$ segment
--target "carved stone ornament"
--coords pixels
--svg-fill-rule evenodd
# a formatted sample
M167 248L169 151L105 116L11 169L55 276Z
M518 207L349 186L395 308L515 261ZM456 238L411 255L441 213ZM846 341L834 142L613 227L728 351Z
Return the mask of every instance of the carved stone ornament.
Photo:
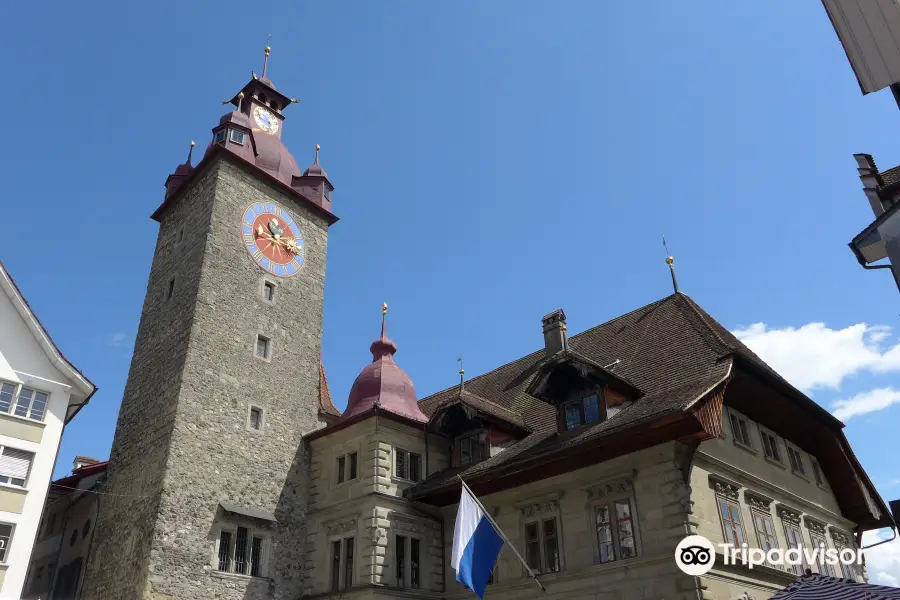
M558 499L549 499L541 501L519 506L522 517L531 517L542 514L558 511L559 503Z
M329 536L333 536L357 531L357 517L350 518L323 523L327 530Z
M712 486L716 494L726 499L736 501L738 500L740 486L720 479L711 479Z
M801 523L801 512L784 506L779 506L777 511L781 519L787 523L799 527Z
M813 520L808 517L805 518L807 528L812 534L816 534L825 537L826 525L817 521Z
M389 516L392 531L412 533L415 534L426 534L431 527L432 523L427 520L392 511Z
M386 533L384 529L377 527L373 527L371 533L371 537L373 545L378 545L380 541L386 537Z
M836 530L832 530L832 538L836 546L845 547L850 547L850 541L849 537L845 534Z
M633 492L633 486L634 476L627 476L609 480L598 483L585 488L586 493L589 500L602 499L608 497L629 494Z
M749 490L745 492L745 497L750 508L768 514L770 510L772 499L766 497L761 495L757 495Z

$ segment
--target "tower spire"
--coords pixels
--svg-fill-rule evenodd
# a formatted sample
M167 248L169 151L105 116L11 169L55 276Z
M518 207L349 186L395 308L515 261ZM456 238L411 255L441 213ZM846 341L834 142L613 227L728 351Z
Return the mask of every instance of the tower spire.
M388 306L386 302L381 305L382 315L381 338L384 339L386 338L386 315L388 310Z
M315 155L314 164L318 164L319 162L319 153L321 148L319 144L315 144Z
M462 358L461 356L456 360L459 364L459 368L460 384L459 388L461 393L464 389L464 374L465 372L463 368Z
M190 165L191 165L192 161L192 155L193 149L196 143L192 140L190 143L188 156L185 164Z
M261 77L262 79L266 79L267 71L267 65L271 50L270 44L271 34L269 34L264 51L265 56L264 61L264 65Z
M663 244L667 255L665 262L669 266L673 287L675 293L679 293L679 287L678 285L674 267L674 259L669 253L664 235L662 237Z

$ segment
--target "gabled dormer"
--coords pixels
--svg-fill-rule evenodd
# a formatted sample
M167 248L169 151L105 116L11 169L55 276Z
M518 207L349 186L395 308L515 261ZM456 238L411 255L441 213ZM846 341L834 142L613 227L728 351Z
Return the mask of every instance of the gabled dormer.
M522 416L497 405L482 397L466 391L462 386L459 390L435 410L427 424L430 431L445 436L450 441L451 453L451 465L455 467L478 463L497 454L516 441L528 435L532 431L526 425Z
M605 421L643 394L637 387L612 371L616 362L604 366L569 348L566 330L566 317L561 308L543 317L542 321L545 344L545 356L526 390L529 394L554 406L556 410L558 430L564 431Z

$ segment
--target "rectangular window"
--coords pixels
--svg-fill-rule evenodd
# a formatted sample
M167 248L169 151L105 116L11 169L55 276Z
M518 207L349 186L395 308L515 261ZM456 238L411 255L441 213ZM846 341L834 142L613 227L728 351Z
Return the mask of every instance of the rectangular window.
M250 407L249 422L251 429L257 430L261 430L262 426L262 409L255 407Z
M541 572L541 560L540 545L538 537L538 522L534 522L525 524L526 561L528 565L534 572Z
M421 457L419 454L411 453L409 455L409 479L412 481L420 481L422 477L421 476L422 469L421 468Z
M262 538L253 536L251 550L251 568L250 575L259 578L261 571Z
M823 475L822 475L820 466L817 461L812 461L812 466L816 484L820 486L825 486Z
M344 588L348 588L353 586L353 567L354 545L354 537L344 539L345 552L344 550Z
M581 425L580 405L576 402L570 402L565 405L565 413L566 429L569 430L577 427Z
M835 577L836 575L835 571L832 565L828 564L825 560L825 553L828 548L827 542L824 536L810 531L810 539L814 549L819 549L820 551L817 557L818 572L823 575L830 577Z
M785 522L784 526L786 539L788 548L793 548L802 549L802 537L800 530L796 527ZM804 574L806 566L805 557L802 556L802 550L801 551L801 556L802 564L792 565L790 567L796 575L801 576Z
M599 401L597 395L593 395L583 398L584 422L587 424L599 422L600 418Z
M719 501L720 515L723 527L724 535L727 542L737 546L743 544L745 540L739 508L736 504L732 503L720 498Z
M218 570L224 572L231 572L231 550L232 532L228 531L222 531L220 534L218 560Z
M410 570L410 587L417 590L420 586L420 551L419 553L420 544L419 540L411 537L410 542Z
M245 135L244 132L236 130L229 130L229 137L230 141L238 144L243 145Z
M224 129L217 131L214 135L214 144L221 144L225 142L225 138L226 134Z
M357 452L349 453L349 479L354 480L357 478Z
M733 413L730 413L730 417L732 426L732 431L735 441L747 447L753 448L749 431L749 426L747 420Z
M26 417L38 420L42 420L44 415L48 394L23 387L19 392L16 402L14 414L21 417Z
M265 300L270 302L274 300L275 288L274 284L270 282L266 281L263 287L263 296Z
M464 465L472 463L472 437L461 438L459 442L459 459L460 465Z
M237 528L235 547L235 572L241 574L246 574L247 560L246 554L248 537L248 530L242 526Z
M770 550L778 548L778 544L773 522L770 515L760 513L755 511L751 511L759 545L759 548L766 552ZM772 568L782 569L781 565L770 565Z
M458 442L459 454L459 465L473 464L481 461L487 458L486 439L486 435L483 431L472 435L470 435L460 438Z
M396 549L397 561L396 568L396 580L399 587L406 587L405 567L406 565L406 542L407 538L404 536L398 535L396 537Z
M409 471L408 467L409 459L409 454L407 451L400 449L396 449L395 452L396 458L395 473L397 478L408 479L409 477Z
M25 487L32 462L34 457L33 453L28 452L8 447L3 447L0 451L0 483L21 487Z
M803 462L802 456L799 451L791 446L787 446L788 455L790 460L792 470L796 473L804 476L806 475L805 466Z
M595 506L594 511L595 527L597 539L598 559L601 564L619 559L627 559L637 556L637 548L634 528L632 507L630 499L623 499L612 503Z
M0 524L0 562L6 562L7 554L11 539L12 533L12 525L6 524Z
M270 355L270 340L262 335L257 336L256 348L255 352L257 357L268 359Z
M559 545L556 524L556 518L546 519L542 522L544 549L544 561L547 572L558 572L560 568Z
M780 452L776 436L764 430L760 430L765 456L780 463L781 461Z
M341 541L334 541L332 544L332 572L331 587L332 591L338 591L340 588L341 562Z
M345 481L345 465L346 461L345 457L342 456L337 459L337 480L339 484Z
M856 581L857 575L856 569L854 564L846 564L842 561L839 561L841 568L843 578L851 579ZM839 547L836 545L835 547L839 554L844 549L848 547Z
M16 386L9 383L3 382L0 386L0 412L9 413L12 405L15 394Z

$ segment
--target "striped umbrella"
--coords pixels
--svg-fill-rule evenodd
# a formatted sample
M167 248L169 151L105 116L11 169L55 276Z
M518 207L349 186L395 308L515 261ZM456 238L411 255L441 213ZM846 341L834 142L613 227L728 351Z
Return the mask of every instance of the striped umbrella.
M824 576L817 574L808 574L799 578L791 585L772 596L770 600L900 600L900 589L896 588L858 582L848 579L842 579Z

